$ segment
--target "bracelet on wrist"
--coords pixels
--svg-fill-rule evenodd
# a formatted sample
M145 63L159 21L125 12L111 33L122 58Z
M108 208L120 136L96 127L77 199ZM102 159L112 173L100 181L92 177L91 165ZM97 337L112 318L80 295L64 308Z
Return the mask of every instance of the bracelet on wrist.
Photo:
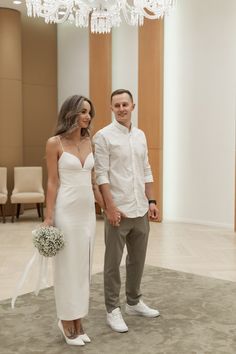
M157 201L155 200L148 200L149 205L152 204L153 204L157 205Z

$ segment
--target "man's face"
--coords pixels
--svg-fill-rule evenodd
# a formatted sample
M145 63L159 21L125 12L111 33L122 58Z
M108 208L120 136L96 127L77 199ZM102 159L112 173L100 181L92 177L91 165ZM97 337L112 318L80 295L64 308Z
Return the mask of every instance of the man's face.
M131 114L135 106L132 101L130 97L127 93L117 95L113 96L111 104L111 108L114 114L117 121L118 122L123 125L129 128L131 123Z

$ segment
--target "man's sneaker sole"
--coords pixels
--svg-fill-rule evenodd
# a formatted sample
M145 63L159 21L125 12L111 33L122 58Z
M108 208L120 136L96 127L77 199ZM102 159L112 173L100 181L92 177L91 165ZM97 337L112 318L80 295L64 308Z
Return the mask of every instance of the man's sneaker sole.
M153 314L143 313L127 308L126 307L125 312L128 315L134 316L138 316L150 318L154 318L160 316L160 313L158 312Z

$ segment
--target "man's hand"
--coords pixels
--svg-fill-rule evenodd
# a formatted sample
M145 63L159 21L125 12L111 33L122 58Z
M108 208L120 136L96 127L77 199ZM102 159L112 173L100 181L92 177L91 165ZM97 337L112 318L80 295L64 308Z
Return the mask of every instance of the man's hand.
M112 226L116 226L116 227L120 226L121 217L126 217L124 213L123 213L118 209L115 207L109 208L104 210L104 212L109 222Z
M156 204L152 203L150 203L149 206L148 217L149 215L150 220L156 221L160 221L161 220L160 215L159 209L157 208Z

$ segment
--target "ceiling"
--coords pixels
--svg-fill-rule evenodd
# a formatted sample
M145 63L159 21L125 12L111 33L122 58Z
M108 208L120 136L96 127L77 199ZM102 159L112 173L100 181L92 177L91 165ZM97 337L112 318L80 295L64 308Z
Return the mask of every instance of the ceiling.
M13 4L13 0L0 0L0 7L10 8L15 9L25 14L27 13L26 9L26 5L25 0L22 0L22 4L18 5Z

